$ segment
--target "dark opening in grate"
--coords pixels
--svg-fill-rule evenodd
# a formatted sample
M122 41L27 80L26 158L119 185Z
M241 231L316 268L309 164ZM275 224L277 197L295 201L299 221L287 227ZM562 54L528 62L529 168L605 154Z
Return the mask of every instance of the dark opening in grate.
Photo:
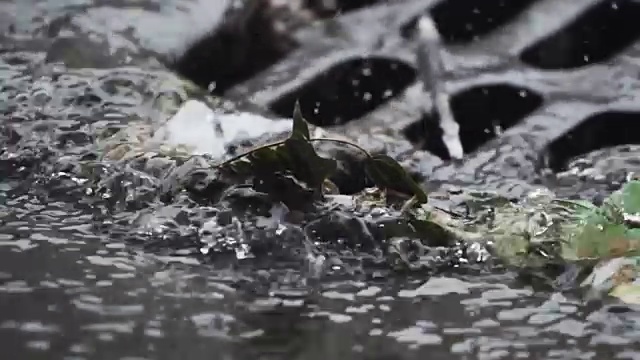
M592 7L571 23L556 33L532 45L523 51L521 55L521 60L530 65L544 69L570 69L608 60L618 52L624 49L640 36L640 3L632 1L608 0Z
M614 146L632 144L640 144L640 113L614 112L607 112L594 115L586 119L578 126L560 138L551 143L547 149L546 157L547 165L554 171L558 172L566 170L567 165L569 161L577 156L588 153L592 151Z
M187 50L175 61L168 65L183 76L204 88L209 89L216 95L221 95L232 86L254 76L282 59L299 45L287 34L277 30L275 26L276 18L267 1L254 1L242 9L225 17L224 23L205 36L191 44Z
M471 153L487 142L494 138L502 131L514 126L523 118L542 104L542 96L527 89L505 84L494 84L475 87L451 96L451 105L453 114L460 127L460 137L465 153ZM443 159L449 160L449 155L441 139L442 133L439 127L438 118L427 114L422 120L414 123L404 130L405 135L411 142L423 144L424 149Z
M302 113L309 122L319 126L333 126L343 124L367 114L396 95L407 87L415 80L416 72L414 68L400 61L381 58L358 58L336 65L317 77L309 81L301 88L282 97L271 105L271 109L280 116L287 117L291 115L296 100L300 101Z
M333 1L319 0L305 0L305 6L315 13L319 18L327 18L359 9L376 4L385 2L387 0L337 0Z
M525 10L537 0L451 0L439 2L430 10L430 14L436 24L444 43L449 44L463 44L468 43L488 34L507 23ZM402 27L401 32L404 37L408 37L415 27L417 22L417 18Z

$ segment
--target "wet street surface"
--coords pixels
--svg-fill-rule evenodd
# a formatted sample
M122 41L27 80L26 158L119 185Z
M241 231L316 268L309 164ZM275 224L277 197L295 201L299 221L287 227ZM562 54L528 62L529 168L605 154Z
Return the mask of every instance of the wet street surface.
M160 259L128 251L121 243L104 241L80 231L89 220L80 216L71 221L49 219L46 225L23 231L20 240L4 240L2 255L2 298L3 320L0 325L5 353L24 358L70 358L169 359L173 358L268 359L320 359L328 357L363 359L416 359L428 356L443 359L514 359L518 358L563 359L601 358L637 359L637 344L640 339L638 308L587 306L579 300L556 293L534 292L519 285L510 274L471 274L400 277L381 279L355 279L324 283L312 295L294 285L257 295L251 293L261 277L254 275L238 288L240 274L228 271L218 271L183 260ZM36 215L24 218L24 224L39 223ZM25 263L38 265L26 268Z
M0 347L6 359L361 359L374 360L445 359L640 359L640 306L537 286L509 269L433 251L418 271L391 271L376 250L347 246L350 239L371 237L365 227L353 230L349 218L334 220L336 257L356 264L351 272L336 268L318 280L289 244L276 245L283 257L265 258L246 249L243 244L264 237L293 242L303 227L282 220L275 206L249 223L226 202L202 202L180 193L167 202L160 192L182 175L180 166L99 161L86 167L80 162L96 158L94 143L130 123L160 124L194 93L168 68L187 45L217 26L230 1L15 1L0 0ZM287 43L272 52L279 65L252 64L260 75L227 68L194 78L203 69L173 65L198 85L219 76L218 92L267 117L287 116L293 104L287 92L295 87L309 121L359 139L367 149L384 149L430 187L451 184L501 190L512 196L544 184L563 196L596 200L618 188L630 171L639 171L638 59L640 26L615 11L638 14L638 4L631 1L586 1L578 6L574 0L520 1L514 9L496 0L476 12L494 21L481 21L459 9L470 26L442 26L455 11L441 7L433 14L448 48L453 108L467 155L464 165L449 161L440 143L434 144L421 133L412 49L400 43L401 35L369 39L364 23L347 18L387 20L390 28L410 20L436 1L406 1L407 7L372 8L370 14L353 8L322 26L308 26L296 35L297 47ZM591 5L614 10L606 19L591 14L553 42L538 39L546 30L558 34ZM381 62L352 63L347 50L356 42L363 46L351 49L377 49ZM345 92L369 90L376 104L340 104ZM338 79L317 85L314 76L330 67L345 68L325 77ZM365 67L377 82L351 78ZM616 22L628 25L627 40L613 29ZM283 130L279 125L264 125L265 135ZM330 18L335 14L327 8L315 16ZM389 31L376 25L369 35ZM342 91L336 101L331 85ZM579 45L585 38L598 46Z

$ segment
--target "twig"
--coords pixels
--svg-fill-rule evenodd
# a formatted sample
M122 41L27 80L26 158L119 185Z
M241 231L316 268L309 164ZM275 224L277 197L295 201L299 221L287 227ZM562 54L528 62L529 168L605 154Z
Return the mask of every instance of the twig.
M423 15L418 21L417 27L418 31L418 45L416 49L416 55L419 73L423 84L423 91L428 92L431 96L431 112L435 111L439 117L439 125L443 132L443 140L451 158L458 159L462 159L464 152L459 137L459 125L455 120L450 105L450 100L444 84L441 80L444 76L445 71L442 58L442 47L440 35L433 20L427 15Z

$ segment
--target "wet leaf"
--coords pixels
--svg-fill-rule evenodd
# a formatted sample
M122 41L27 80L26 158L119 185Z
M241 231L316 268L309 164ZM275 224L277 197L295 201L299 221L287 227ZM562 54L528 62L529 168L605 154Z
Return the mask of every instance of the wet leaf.
M627 237L631 239L638 240L640 240L640 229L638 228L627 229Z
M289 168L297 179L306 183L311 188L320 190L326 179L336 171L337 167L337 161L332 159L327 159L319 156L311 144L304 140L292 137L286 140L283 147L277 149L281 157L288 157L289 161Z
M368 173L377 186L383 189L390 189L398 191L408 191L415 197L418 203L428 203L428 195L411 177L397 161L386 155L374 155L366 159L365 165Z
M267 172L275 172L282 169L286 168L286 163L283 158L281 153L279 153L277 148L262 148L252 153L249 157L249 159L255 168L258 168Z
M638 246L637 241L624 237L620 237L618 238L614 238L609 241L609 250L608 257L624 257L629 255L638 250L634 248Z
M489 208L504 207L510 206L512 202L508 198L503 196L496 193L486 192L470 191L465 194L465 198L462 202L469 210L472 213L478 212Z
M249 160L245 159L241 159L239 160L228 164L228 166L222 167L222 170L226 170L228 174L238 176L247 176L251 175L252 171L252 164Z
M408 212L409 222L414 228L418 237L427 241L428 245L433 246L452 246L458 241L472 242L479 241L481 234L476 234L465 231L457 226L461 225L455 221L447 214L436 209L431 208L426 203L421 206L413 209Z
M587 210L594 210L598 208L590 202L585 200L576 200L558 199L554 199L552 202L557 205L562 206L573 211L577 211L581 212Z
M620 241L624 241L626 233L626 227L623 225L604 222L591 222L584 225L579 233L575 237L576 254L578 258L607 258L613 256L620 256L616 253L628 245L622 245Z
M432 246L453 246L457 240L448 229L435 221L423 220L415 220L415 219L410 222L413 227L420 238L426 241L427 245Z
M307 122L304 118L302 114L300 106L299 101L296 101L294 108L293 117L293 127L292 131L291 138L310 140L310 134Z
M625 184L622 189L622 206L625 213L632 214L640 214L640 181L632 181Z
M339 188L331 180L327 179L326 178L322 185L322 192L323 194L327 194L336 195L340 193Z
M386 192L382 189L378 188L366 188L359 193L354 195L354 200L356 205L361 208L367 208L382 207L386 206L387 202L387 196Z
M628 304L640 304L640 285L636 284L622 284L615 287L609 294L610 295L619 299Z
M491 249L493 254L499 258L507 264L518 266L538 267L541 258L537 256L530 243L525 236L514 234L495 234L492 238Z
M229 174L237 176L242 176L247 179L254 178L254 184L260 185L262 191L269 192L269 186L273 186L272 193L283 194L287 192L287 185L291 186L289 190L292 194L299 193L305 193L309 191L321 194L326 180L337 170L337 162L332 159L327 159L319 156L311 144L308 126L301 114L299 104L296 104L293 119L293 129L289 137L285 141L257 148L218 166Z
M632 181L606 199L600 208L583 204L583 206L574 208L573 223L565 227L567 230L564 237L568 240L563 249L563 257L568 260L573 260L586 258L601 259L631 256L640 253L640 229L629 228L625 223L624 218L625 213L640 209L640 182Z
M299 102L296 101L293 114L293 128L290 137L276 150L280 158L287 166L287 167L298 180L303 182L310 188L320 192L324 183L337 169L337 161L332 159L327 159L319 156L310 142L310 135L308 125L302 115Z
M253 188L257 191L268 194L271 199L276 201L280 201L286 205L290 209L304 209L306 205L312 202L316 192L286 170L285 172L277 172L262 176L258 178L254 178L253 184Z

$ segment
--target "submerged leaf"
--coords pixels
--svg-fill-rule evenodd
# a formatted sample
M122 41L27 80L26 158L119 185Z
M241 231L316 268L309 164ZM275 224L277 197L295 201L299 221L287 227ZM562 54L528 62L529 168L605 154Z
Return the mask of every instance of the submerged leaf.
M484 235L479 233L467 232L459 221L454 220L450 215L438 209L433 208L426 204L423 205L408 211L409 222L414 228L418 237L427 241L430 246L452 246L458 241L463 241L468 243L480 241Z
M569 223L564 227L566 230L564 234L561 234L566 240L563 246L563 257L567 260L594 259L604 259L622 256L631 256L637 254L640 250L640 233L639 229L630 229L622 223L614 220L609 213L603 212L601 208L576 218L575 223Z
M387 205L387 195L384 189L376 188L366 188L359 193L354 195L354 201L356 205L360 208L364 208L383 207Z
M365 164L369 175L378 187L385 189L390 189L398 191L408 191L415 197L418 203L428 203L428 195L411 177L397 161L386 155L373 155L367 159Z
M570 243L565 246L565 255L574 254L578 259L587 258L604 259L614 257L622 257L632 256L640 253L640 229L629 228L625 222L625 214L635 214L640 212L640 181L631 181L623 186L620 190L615 192L606 200L600 208L593 208L585 212L579 217L580 221L574 226L570 239Z

